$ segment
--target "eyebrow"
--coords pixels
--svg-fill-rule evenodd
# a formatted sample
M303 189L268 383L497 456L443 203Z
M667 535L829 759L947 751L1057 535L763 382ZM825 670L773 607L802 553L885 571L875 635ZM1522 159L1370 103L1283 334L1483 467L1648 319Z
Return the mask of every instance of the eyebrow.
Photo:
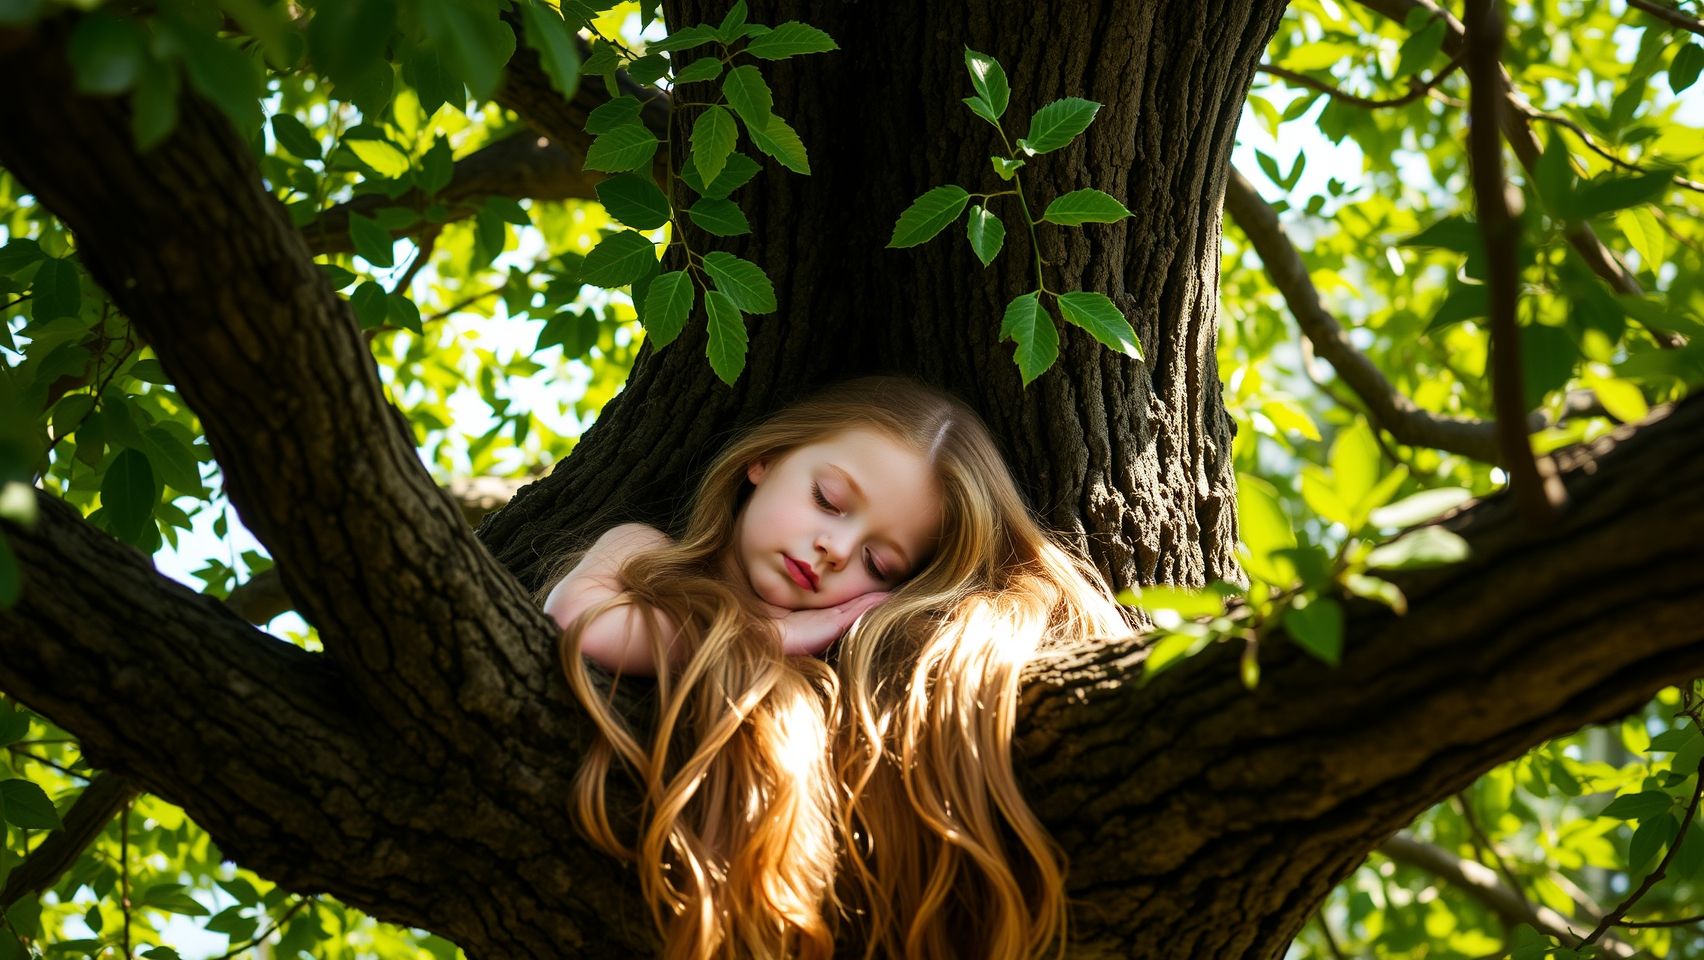
M854 495L863 503L868 504L868 499L857 482L847 470L833 463L828 463L828 468L836 472L849 486ZM881 537L882 541L891 547L898 555L905 571L909 572L913 565L903 547L896 541L889 537Z

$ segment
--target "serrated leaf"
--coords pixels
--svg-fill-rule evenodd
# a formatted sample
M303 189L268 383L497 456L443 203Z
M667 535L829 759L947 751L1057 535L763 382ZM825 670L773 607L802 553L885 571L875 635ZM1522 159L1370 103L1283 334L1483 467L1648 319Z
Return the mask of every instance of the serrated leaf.
M763 59L777 60L799 55L826 52L839 49L837 45L829 35L820 29L798 21L787 21L775 26L768 32L751 40L744 49L746 53Z
M612 98L593 109L588 116L585 125L586 132L596 135L605 134L617 128L637 122L642 110L642 103L633 96L623 95Z
M1110 195L1096 189L1081 189L1065 194L1051 202L1044 213L1043 220L1065 226L1076 226L1086 223L1113 223L1132 215L1124 205Z
M668 72L669 61L659 54L652 53L628 64L627 72L630 79L639 84L646 86L654 84Z
M712 56L705 56L678 70L675 75L672 83L676 86L713 80L720 76L724 65L719 58Z
M1002 221L981 205L970 206L967 222L967 236L974 253L986 268L1002 249L1005 236L1005 229Z
M658 140L650 130L636 121L612 129L596 137L587 151L584 167L591 170L613 173L628 172L650 163L658 147Z
M641 277L656 261L656 249L654 243L642 234L629 230L606 237L586 255L579 278L584 283L609 288L630 284Z
M731 43L743 36L743 29L746 24L748 13L746 0L736 0L717 27L716 32L718 39L725 44Z
M1091 124L1101 104L1081 98L1069 97L1052 102L1039 109L1031 118L1028 134L1019 142L1021 146L1032 154L1040 154L1059 149L1069 144Z
M991 107L979 96L964 97L962 102L977 116L994 125L998 126L998 120Z
M1648 790L1633 794L1628 794L1616 797L1598 816L1616 819L1644 821L1658 817L1668 811L1674 805L1674 798L1664 791L1658 790Z
M650 178L633 174L621 174L602 181L595 188L597 196L611 217L630 227L642 230L656 230L669 220L671 211L668 199Z
M969 193L957 185L944 185L933 188L915 200L898 218L887 248L904 248L918 245L932 238L959 216L969 201Z
M651 284L645 295L642 320L646 335L658 349L666 346L678 337L689 317L697 295L696 288L686 271L671 271L660 275Z
M718 289L706 293L705 297L709 336L706 353L717 376L730 386L736 381L745 364L748 342L744 318L732 298Z
M1299 602L1287 609L1281 621L1292 640L1313 656L1332 666L1339 665L1343 643L1343 614L1341 606L1330 597L1316 597L1304 605Z
M27 829L56 829L62 826L60 819L52 803L39 785L23 779L0 780L0 817L15 826Z
M687 211L690 218L698 227L713 235L725 237L738 236L750 233L751 229L746 217L740 207L730 199L702 198Z
M1001 65L991 56L974 51L967 46L964 54L966 68L970 74L973 86L982 102L990 109L992 116L984 118L994 122L1006 111L1009 100L1009 85L1007 77Z
M706 197L726 197L739 187L750 181L761 168L758 162L747 156L736 152L728 157L726 165L720 174L706 185L700 177L690 156L681 171L681 178L697 192Z
M698 24L677 29L663 39L646 44L646 51L656 53L689 50L718 39L715 29L705 24Z
M749 137L759 150L775 159L787 168L802 175L810 175L810 169L806 150L799 136L780 116L771 114L764 129L760 130L748 126L747 131Z
M700 177L706 181L714 181L724 168L729 157L733 154L737 139L737 128L732 115L725 109L719 106L712 106L699 115L694 122L690 138L692 162Z
M559 13L540 0L528 0L522 3L523 29L528 46L538 52L540 63L554 87L566 98L571 98L577 90L580 69L579 42L574 30Z
M1039 292L1032 292L1020 296L1011 301L1004 312L1000 331L1002 340L1011 339L1017 343L1014 359L1019 369L1025 387L1054 363L1058 355L1058 333L1053 321L1041 305Z
M714 251L704 256L702 263L704 269L716 285L741 312L751 314L768 314L778 309L772 282L758 265L723 251Z
M723 94L734 111L746 125L748 132L767 129L773 106L773 95L757 67L748 64L737 67L729 71L722 84Z
M1142 352L1134 330L1117 306L1106 296L1097 292L1078 291L1059 295L1058 300L1063 319L1088 332L1104 345L1125 356L1136 359L1142 359Z
M996 156L991 156L990 161L996 173L1002 180L1010 181L1017 171L1025 165L1025 161Z

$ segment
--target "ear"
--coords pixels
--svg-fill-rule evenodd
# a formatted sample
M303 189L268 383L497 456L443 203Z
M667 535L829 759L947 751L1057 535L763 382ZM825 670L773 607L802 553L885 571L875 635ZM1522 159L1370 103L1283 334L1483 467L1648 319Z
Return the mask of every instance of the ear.
M755 485L759 483L763 477L767 474L768 464L764 461L757 461L748 466L747 475L750 482Z

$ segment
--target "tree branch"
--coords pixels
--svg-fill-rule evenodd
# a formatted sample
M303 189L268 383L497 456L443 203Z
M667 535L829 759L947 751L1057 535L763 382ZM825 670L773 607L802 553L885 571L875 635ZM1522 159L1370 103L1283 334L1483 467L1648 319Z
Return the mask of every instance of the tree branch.
M1639 295L1644 292L1635 278L1583 221L1564 226L1564 235L1592 271L1608 282L1617 293ZM1502 112L1501 121L1504 134L1522 166L1530 175L1534 169L1542 149L1528 122L1528 110L1514 91L1512 80L1505 71L1499 71L1498 81L1513 107ZM1465 31L1462 22L1431 0L1357 0L1365 7L1398 22L1405 22L1408 14L1416 9L1428 11L1445 25L1444 50L1453 56L1460 56L1465 48ZM1685 339L1672 331L1652 329L1652 333L1665 347L1676 348L1685 344Z
M0 122L16 133L0 142L0 162L77 234L81 261L148 340L183 397L200 418L244 524L265 544L305 617L319 628L324 647L398 737L426 749L442 732L486 720L515 723L517 704L502 677L527 676L541 695L553 673L548 620L474 538L446 496L436 489L387 400L346 301L331 291L278 203L264 191L254 157L223 116L204 100L185 94L173 134L145 154L135 151L126 101L76 94L63 48L74 18L64 14L35 25L0 63L0 82L34 92L0 105ZM503 736L490 729L476 739L492 745Z
M1626 0L1629 6L1647 13L1673 26L1699 35L1704 37L1704 24L1696 19L1686 16L1678 10L1664 6L1651 0Z
M50 833L7 877L0 895L0 913L24 897L37 897L57 882L101 832L116 813L136 795L136 790L126 778L111 772L101 772L94 777L79 795L63 818L63 827Z
M1503 467L1508 473L1510 487L1529 523L1547 523L1563 505L1562 490L1551 469L1536 460L1526 427L1524 372L1521 364L1518 316L1520 273L1517 250L1521 230L1511 211L1502 166L1502 151L1499 121L1507 99L1504 87L1498 82L1504 27L1500 0L1467 0L1468 29L1466 50L1471 116L1469 135L1470 168L1478 225L1486 250L1490 341L1488 364L1495 415L1494 430Z
M1258 68L1261 72L1287 80L1294 84L1328 94L1333 98L1354 106L1370 109L1377 109L1405 105L1425 97L1435 87L1461 66L1462 56L1457 56L1433 75L1431 79L1423 82L1417 77L1410 77L1410 90L1394 98L1370 98L1352 94L1324 81L1318 80L1303 73L1272 64L1262 64Z
M1174 948L1212 956L1236 953L1210 926L1179 920L1198 908L1194 892L1211 885L1214 899L1263 917L1264 942L1284 942L1306 923L1315 903L1385 837L1430 805L1542 739L1630 712L1664 686L1704 673L1704 568L1696 563L1692 531L1704 527L1704 396L1559 457L1572 506L1556 523L1538 530L1519 522L1508 496L1493 497L1439 522L1471 543L1472 558L1454 566L1391 576L1410 601L1406 617L1369 602L1348 603L1342 666L1328 668L1290 643L1262 643L1259 688L1246 694L1239 678L1237 644L1218 644L1141 685L1119 681L1140 672L1144 641L1115 642L1070 662L1036 669L1026 690L1019 748L1037 808L1068 851L1097 851L1073 864L1073 887L1105 910L1084 929L1090 939L1125 944L1163 916Z

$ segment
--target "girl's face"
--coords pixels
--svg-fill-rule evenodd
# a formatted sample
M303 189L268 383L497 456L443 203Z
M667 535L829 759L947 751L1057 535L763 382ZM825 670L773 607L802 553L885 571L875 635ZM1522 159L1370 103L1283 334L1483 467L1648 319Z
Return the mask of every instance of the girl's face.
M755 487L738 516L734 559L761 600L789 610L829 608L870 592L892 590L925 565L935 549L942 522L942 493L933 467L918 452L873 429L853 428L748 468L748 477Z

